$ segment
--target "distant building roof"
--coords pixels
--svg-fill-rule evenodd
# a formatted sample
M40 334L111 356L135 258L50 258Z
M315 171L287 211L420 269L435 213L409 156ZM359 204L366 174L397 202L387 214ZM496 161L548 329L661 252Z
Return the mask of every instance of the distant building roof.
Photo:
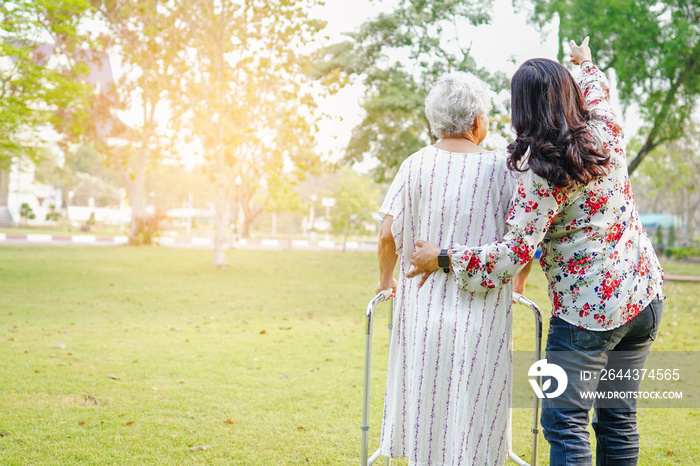
M643 226L648 227L669 227L678 223L674 215L670 214L656 213L650 214L640 214L639 216Z

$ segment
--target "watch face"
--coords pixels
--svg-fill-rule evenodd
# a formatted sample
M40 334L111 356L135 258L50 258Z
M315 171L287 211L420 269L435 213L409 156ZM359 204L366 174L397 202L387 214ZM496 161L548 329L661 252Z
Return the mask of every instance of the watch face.
M449 268L450 264L449 261L449 257L447 254L447 250L443 249L438 256L438 266L442 268Z

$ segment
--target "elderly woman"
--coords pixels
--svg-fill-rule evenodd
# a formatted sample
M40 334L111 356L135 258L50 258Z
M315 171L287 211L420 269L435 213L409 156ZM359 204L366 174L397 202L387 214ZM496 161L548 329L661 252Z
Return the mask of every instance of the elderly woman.
M382 454L388 457L408 457L411 465L503 465L508 453L511 392L511 284L492 290L462 291L447 263L445 271L430 277L422 290L415 281L406 279L415 240L427 238L437 244L475 247L502 239L506 233L505 220L515 182L506 165L506 159L479 146L487 134L490 93L485 83L470 74L459 72L446 75L436 82L425 101L425 113L434 135L441 140L434 145L426 147L404 160L379 212L384 219L380 235L378 252L380 275L377 290L394 289L394 333L391 344L381 444ZM398 284L393 277L394 266L400 256Z
M596 400L593 426L597 439L596 463L600 465L637 465L640 440L636 425L636 399L624 395L638 392L640 381L634 377L600 378L601 371L632 374L641 370L658 331L662 314L662 271L650 241L643 228L632 195L625 156L625 143L619 122L611 107L607 79L593 64L587 37L579 47L572 41L572 62L581 66L578 84L565 68L552 60L536 59L526 61L511 79L512 119L517 138L509 147L509 165L522 172L508 223L512 228L503 240L479 247L451 245L447 262L462 290L485 290L503 283L529 261L540 242L542 250L541 265L548 278L552 310L547 341L547 362L565 369L569 386L558 398L544 398L541 422L550 445L550 465L591 465L592 457L587 428L594 397L578 395L582 393L611 395L612 400ZM431 240L420 245L412 259L417 268L408 275L440 269L438 259L446 242ZM580 376L582 369L597 374L587 380Z

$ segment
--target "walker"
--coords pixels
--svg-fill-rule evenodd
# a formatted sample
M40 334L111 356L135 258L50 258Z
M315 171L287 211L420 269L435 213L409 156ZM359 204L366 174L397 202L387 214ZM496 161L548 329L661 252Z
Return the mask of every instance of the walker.
M368 458L369 408L370 375L371 369L371 348L373 317L376 306L381 302L389 300L391 295L391 290L383 290L372 299L367 306L366 315L364 371L362 423L360 427L362 432L361 449L361 466L369 466L374 464L381 456L379 448ZM537 466L537 445L539 430L539 421L540 399L533 395L533 411L531 431L531 454L530 463L525 462L511 450L509 450L509 458L518 465L525 466ZM539 361L541 357L542 331L542 317L540 309L535 303L523 296L514 292L513 297L514 302L530 308L534 314L535 320L535 361ZM393 303L389 315L389 321L388 328L391 336L393 313ZM390 466L391 458L386 458L386 465ZM541 386L541 377L537 377L537 383Z

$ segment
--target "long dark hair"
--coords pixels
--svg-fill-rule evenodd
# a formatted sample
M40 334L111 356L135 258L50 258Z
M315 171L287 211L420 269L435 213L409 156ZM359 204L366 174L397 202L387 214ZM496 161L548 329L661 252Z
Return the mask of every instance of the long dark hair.
M590 118L582 93L570 73L559 63L546 59L531 59L522 64L511 79L512 124L516 132L516 140L508 146L508 165L511 170L524 171L528 169L559 187L569 187L577 184L586 185L595 178L606 174L610 156L599 151L595 140L589 135L586 123ZM526 166L519 163L530 148Z

